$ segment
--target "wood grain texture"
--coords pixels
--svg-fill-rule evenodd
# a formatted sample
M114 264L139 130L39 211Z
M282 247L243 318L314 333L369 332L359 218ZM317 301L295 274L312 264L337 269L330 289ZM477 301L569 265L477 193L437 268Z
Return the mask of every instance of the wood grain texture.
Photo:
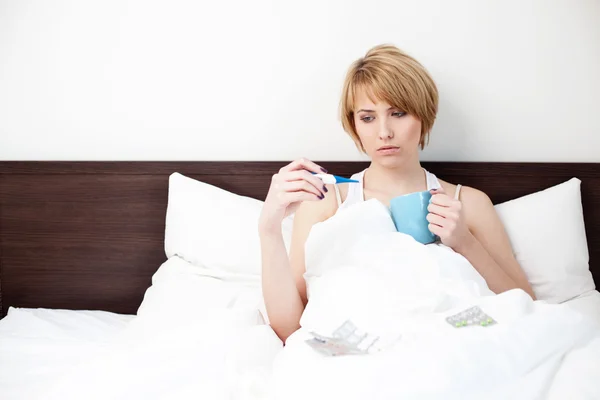
M151 280L151 276L165 259L163 242L168 190L168 178L171 173L178 172L236 193L262 200L266 194L272 174L288 162L0 162L0 311L4 316L9 306L104 310L121 313L135 313ZM478 188L486 192L495 204L538 191L576 177L582 180L582 197L590 256L590 267L596 280L600 279L600 163L475 163L435 162L422 165L442 179ZM366 167L366 162L318 162L334 173L347 176Z

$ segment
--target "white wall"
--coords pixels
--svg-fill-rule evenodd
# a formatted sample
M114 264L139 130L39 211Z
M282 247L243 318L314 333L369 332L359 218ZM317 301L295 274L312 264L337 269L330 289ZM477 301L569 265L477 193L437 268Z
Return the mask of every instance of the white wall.
M441 104L430 147L422 154L425 160L538 161L600 161L600 1L594 0L427 0L243 1L53 0L5 0L0 2L0 159L43 160L287 160L302 156L323 160L357 160L362 158L340 127L337 112L341 83L348 65L373 45L386 42L395 44L417 57L431 72L440 88Z

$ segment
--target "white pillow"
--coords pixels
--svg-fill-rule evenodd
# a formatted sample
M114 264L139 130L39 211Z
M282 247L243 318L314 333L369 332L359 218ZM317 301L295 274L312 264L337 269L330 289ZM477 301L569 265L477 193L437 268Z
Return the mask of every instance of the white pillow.
M174 255L162 264L152 278L152 284L146 291L142 302L137 312L138 319L143 318L145 322L172 323L194 320L201 321L218 315L226 311L230 314L235 311L238 322L244 321L246 325L254 325L265 322L260 316L260 312L264 308L260 283L260 277L254 276L244 279L245 275L235 274L209 269L191 264Z
M261 271L261 257L258 230L258 222L263 202L249 197L240 196L212 185L189 178L174 172L169 179L168 205L166 217L165 242L165 251L168 258L176 255L192 264L208 268L235 273L259 275ZM292 219L287 217L281 227L287 247L291 239Z
M516 257L527 276L538 299L556 303L571 299L595 288L589 265L589 258L581 203L580 180L573 178L568 181L539 192L500 204L495 206L510 238ZM165 238L165 249L167 257L178 256L193 264L214 270L236 274L261 275L261 259L257 225L263 202L252 198L237 195L214 186L175 173L170 176ZM289 249L293 220L290 216L282 225L284 240Z
M526 274L538 299L554 303L563 302L595 288L593 278L589 269L589 257L585 231L580 189L581 180L573 178L568 181L541 191L516 199L495 206L510 238L516 258Z

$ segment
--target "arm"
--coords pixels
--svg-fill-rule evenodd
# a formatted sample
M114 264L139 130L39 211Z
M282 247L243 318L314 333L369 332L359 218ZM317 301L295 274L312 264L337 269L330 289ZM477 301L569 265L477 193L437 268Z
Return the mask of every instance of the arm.
M442 242L464 256L482 276L492 291L499 293L516 288L521 288L535 300L535 296L526 276L513 254L509 239L489 197L484 193L472 188L465 187L462 192L461 200L455 200L447 196L443 190L436 192L429 207L428 219L430 223L430 230L441 238Z
M299 328L299 321L304 309L304 305L291 272L287 253L281 233L277 234L261 233L262 269L262 288L265 305L271 327L277 335L284 342L295 331Z
M469 239L455 250L467 258L484 278L493 292L498 293L515 288L521 288L535 300L535 295L524 272L515 257L507 234L501 221L488 196L483 192L467 187L463 194L463 199L466 222L470 232Z
M267 232L261 232L262 267L262 283L264 300L271 327L283 342L300 327L299 322L307 302L306 287L303 275L305 271L304 256L304 246L310 230L315 223L325 220L330 214L332 205L335 206L333 196L327 194L324 199L319 202L304 202L298 208L295 215L289 259L281 233L275 234Z
M265 305L272 329L284 341L299 328L299 323L306 301L306 290L302 276L304 268L304 243L313 224L326 217L327 204L336 204L331 202L331 196L325 196L328 190L322 181L309 172L327 172L323 168L306 159L299 159L282 168L274 175L259 218L259 233L261 245L262 269L262 288ZM281 224L284 218L296 211L292 243L293 263L289 261L281 230ZM292 272L291 264L295 272Z

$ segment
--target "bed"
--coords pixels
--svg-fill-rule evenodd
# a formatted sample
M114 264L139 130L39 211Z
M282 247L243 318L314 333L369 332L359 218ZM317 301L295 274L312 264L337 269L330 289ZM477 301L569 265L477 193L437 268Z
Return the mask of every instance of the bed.
M262 303L256 261L257 243L256 232L250 230L273 174L284 162L0 162L0 399L49 398L265 398L273 360L283 347L269 327ZM552 204L545 215L556 212L555 225L539 224L538 229L557 230L547 243L549 249L559 246L579 264L577 272L560 271L552 277L532 275L550 303L560 303L600 325L600 296L593 283L600 278L600 163L481 163L435 162L422 165L446 181L477 187L487 193L513 227L526 226L528 220L518 210L540 211L541 198L513 202L538 192L547 199L561 197L543 190L569 182L581 196ZM532 384L521 398L560 398L568 393L570 398L600 398L600 386L594 378L599 376L600 341L595 339L561 357L562 367L539 375L553 378L538 391ZM368 165L361 162L319 162L329 170L346 177ZM571 217L576 201L586 226L562 229L558 223ZM508 229L512 240L528 241L520 232L530 228ZM193 207L219 207L229 212L195 212ZM108 379L104 373L117 365L123 368ZM282 229L289 233L292 219L286 220ZM174 193L174 180L183 186L179 193ZM517 249L524 260L530 248ZM541 257L547 263L560 262L554 254L554 259ZM547 274L531 261L539 273ZM568 236L558 241L561 232ZM227 347L226 353L214 350Z

